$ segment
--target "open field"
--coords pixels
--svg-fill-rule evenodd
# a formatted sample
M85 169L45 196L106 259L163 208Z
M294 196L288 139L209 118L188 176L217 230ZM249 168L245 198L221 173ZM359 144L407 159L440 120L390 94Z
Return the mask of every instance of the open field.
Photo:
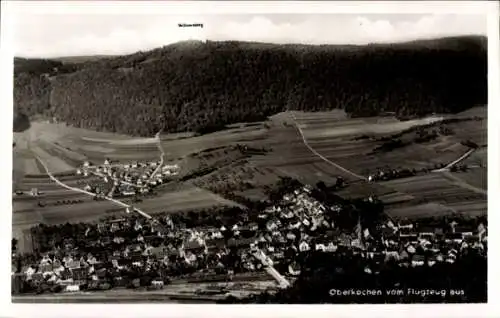
M485 190L487 190L487 170L484 168L480 168L476 169L472 169L466 172L462 172L454 173L453 175L459 179L463 180L466 183L474 187L479 188Z
M443 204L454 203L477 199L486 199L486 196L472 192L457 185L446 178L440 173L433 173L425 175L385 182L383 184L398 190L426 200L430 202L435 202Z
M486 167L487 165L487 148L483 147L478 149L467 158L463 161L463 163L472 168L482 167Z
M192 187L170 192L165 192L153 198L146 198L141 202L134 205L142 210L147 211L148 214L153 215L157 213L174 212L193 210L215 206L232 206L236 204L204 189Z
M424 202L424 204L418 206L398 207L393 209L389 208L388 213L396 216L417 217L429 215L439 215L455 213L469 215L487 215L487 197L484 193L473 191L467 187L460 186L457 182L449 179L442 173L432 173L427 175L384 182L383 184L413 196L415 202ZM425 213L425 207L429 207L428 214ZM458 176L462 173L457 173L452 175Z
M387 209L387 213L392 217L398 219L402 219L406 218L411 219L415 219L424 217L428 217L450 215L456 213L455 209L436 203L424 203L426 204L412 205L408 206L391 208Z

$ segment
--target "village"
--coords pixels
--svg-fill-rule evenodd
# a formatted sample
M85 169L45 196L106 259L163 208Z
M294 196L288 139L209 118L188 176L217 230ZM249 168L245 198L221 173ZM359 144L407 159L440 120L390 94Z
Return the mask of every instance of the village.
M386 264L396 264L402 268L431 267L439 263L452 264L463 255L473 252L486 258L487 246L487 226L485 222L476 220L472 221L442 220L437 224L404 220L392 220L384 216L370 231L358 214L357 220L347 220L355 227L345 226L345 219L351 218L350 205L340 201L333 204L319 202L318 189L306 184L297 188L286 190L279 199L261 211L234 211L229 218L218 218L224 211L216 210L210 212L216 219L203 221L202 227L197 226L184 215L173 214L155 215L154 219L147 219L133 213L124 218L103 220L97 224L85 224L46 226L35 228L33 233L45 244L40 247L41 256L22 268L27 284L46 288L70 291L85 289L92 285L94 289L133 286L137 287L161 288L173 279L202 276L205 280L211 275L222 275L230 279L235 275L266 273L277 281L277 287L286 288L301 274L302 259L311 253L355 255L364 259L365 273L377 275ZM149 180L162 178L156 175L160 170L152 164L138 164L126 165L120 170L108 161L101 166L92 166L87 162L80 170L82 174L96 173L120 186L120 181L128 182L122 188L140 189L154 186ZM176 173L175 167L169 167L160 174L166 177ZM366 204L376 204L376 197L370 197L365 200Z
M162 184L172 177L178 174L180 168L178 164L168 165L162 165L160 161L140 162L136 162L124 164L114 163L109 159L106 159L102 165L92 165L89 161L85 161L82 166L76 170L76 174L86 177L92 175L99 177L99 182L85 185L84 190L99 195L109 197L124 197L147 193L157 186Z

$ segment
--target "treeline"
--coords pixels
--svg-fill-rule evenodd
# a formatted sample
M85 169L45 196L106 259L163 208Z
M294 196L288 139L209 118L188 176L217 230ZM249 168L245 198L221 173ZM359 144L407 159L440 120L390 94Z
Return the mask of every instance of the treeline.
M458 37L438 40L386 45L351 46L333 46L281 45L234 42L181 42L147 52L80 63L75 65L26 60L15 60L15 108L30 116L41 113L78 127L136 135L151 136L161 129L167 132L194 131L204 133L220 129L231 123L258 121L286 109L314 111L342 108L353 116L370 116L385 112L395 112L398 116L423 115L430 113L457 112L479 104L486 104L487 56L483 37Z

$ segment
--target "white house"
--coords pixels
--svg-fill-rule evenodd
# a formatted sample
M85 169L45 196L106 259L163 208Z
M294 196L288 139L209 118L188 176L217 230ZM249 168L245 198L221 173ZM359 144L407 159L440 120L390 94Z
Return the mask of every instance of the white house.
M78 292L80 290L79 285L67 285L65 291L68 292Z
M33 196L38 196L39 194L39 192L37 188L32 188L30 193L32 197Z

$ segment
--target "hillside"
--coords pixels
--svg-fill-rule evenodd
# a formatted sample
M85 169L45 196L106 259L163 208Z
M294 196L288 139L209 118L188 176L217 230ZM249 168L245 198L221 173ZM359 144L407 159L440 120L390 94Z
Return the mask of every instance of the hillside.
M124 56L87 59L80 63L63 63L59 61L15 59L14 111L31 116L42 114L78 127L135 135L150 136L162 129L167 132L197 131L206 132L219 129L230 123L258 120L287 109L314 111L342 108L353 116L372 116L384 112L395 112L401 116L424 115L430 113L458 112L479 104L486 105L487 69L486 39L482 37L456 37L395 44L380 44L363 46L307 45L283 45L237 42L182 42L149 51Z

